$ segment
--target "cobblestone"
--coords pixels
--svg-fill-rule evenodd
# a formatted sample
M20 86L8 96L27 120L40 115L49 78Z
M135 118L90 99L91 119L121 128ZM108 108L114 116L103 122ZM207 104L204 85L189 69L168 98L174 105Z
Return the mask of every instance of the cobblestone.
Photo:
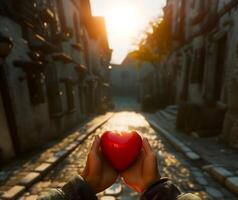
M7 177L8 179L9 174L7 172L3 171L1 172L0 173L0 183L6 181Z
M207 186L208 184L207 180L205 178L201 177L197 177L195 178L198 183L203 186Z
M19 185L30 186L38 180L40 179L40 173L32 172L26 175L26 176L21 179L19 183L21 184Z
M36 195L30 195L28 196L22 197L17 200L37 200L38 196Z
M84 127L79 130L80 131L76 131L69 135L65 138L60 141L45 145L44 150L40 152L33 156L31 155L23 159L18 159L17 161L6 167L0 172L2 174L7 174L7 177L1 180L0 181L0 197L7 191L19 183L19 180L23 179L26 175L33 171L42 163L44 162L51 163L54 165L60 161L66 154L65 153L69 153L70 150L65 151L65 150L69 145L79 143L75 140L77 140L81 134L82 135ZM93 119L83 126L91 129L89 130L93 130L112 116L112 113L108 113L105 115L99 116ZM87 135L89 132L87 128L87 130Z
M104 196L99 199L101 200L115 200L117 199L113 196Z
M154 131L144 117L144 116L138 113L130 112L120 112L115 114L109 121L102 126L97 128L93 134L87 136L87 138L69 154L66 158L62 160L39 182L34 185L23 195L23 200L30 196L44 195L52 188L60 188L73 176L81 173L84 167L88 150L90 147L94 136L102 134L106 130L116 129L119 130L126 129L139 131L143 137L147 137L158 157L158 165L161 175L168 177L184 192L189 192L197 194L204 200L215 199L235 199L235 196L228 191L224 189L212 179L202 170L200 166L197 166L188 160L184 154L180 152L172 146L158 133ZM121 190L119 195L108 192L98 194L98 197L105 200L105 198L123 200L135 200L139 198L138 194L130 189L120 181L117 183L120 184ZM63 145L57 148L57 152L65 148ZM221 194L223 190L225 191L225 195ZM50 155L54 156L56 151ZM39 166L39 164L34 167L34 169ZM109 197L114 196L115 198Z
M232 173L222 167L214 167L212 168L211 169L211 173L214 177L215 178L221 183L225 183L226 178L230 177L231 175L232 177Z
M208 193L209 194L214 198L217 199L222 199L223 197L222 193L218 190L216 188L210 187L206 187L206 190Z
M189 159L193 160L197 160L200 159L200 156L197 154L193 152L187 152L186 155Z
M53 156L46 160L47 164L48 163L56 164L60 159L60 158L56 156Z
M122 192L122 188L121 184L116 183L114 184L109 188L105 190L105 195L115 195L115 196L120 194Z
M48 163L44 163L40 165L36 168L35 169L34 171L37 172L41 173L39 174L44 174L48 172L52 167L52 164Z
M227 187L232 191L238 195L238 177L229 177L231 178L227 178L226 183Z
M200 156L191 150L191 149L181 142L176 138L170 134L169 133L169 132L164 129L158 124L157 124L152 120L150 120L150 124L157 130L159 131L161 135L162 135L176 148L184 154L185 154L186 157L192 160L196 160L200 159Z
M4 194L3 195L1 198L4 199L10 199L8 200L12 199L16 199L21 193L23 193L26 188L23 186L15 185L17 186L15 186L11 188Z

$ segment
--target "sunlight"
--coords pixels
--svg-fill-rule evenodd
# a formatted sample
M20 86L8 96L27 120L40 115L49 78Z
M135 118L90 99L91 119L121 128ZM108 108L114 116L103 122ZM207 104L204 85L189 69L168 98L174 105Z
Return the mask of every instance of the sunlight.
M112 61L110 62L120 64L130 51L135 49L138 42L138 38L142 38L144 31L148 31L147 29L149 22L162 15L162 9L165 4L166 0L111 0L91 0L92 6L93 14L97 16L101 16L105 17L108 35L108 38L110 46L113 50Z
M138 31L140 27L139 28L140 17L138 11L135 6L127 2L118 2L117 4L113 4L110 9L108 9L106 15L105 13L106 22L109 34L118 35L126 37L130 37L134 35Z

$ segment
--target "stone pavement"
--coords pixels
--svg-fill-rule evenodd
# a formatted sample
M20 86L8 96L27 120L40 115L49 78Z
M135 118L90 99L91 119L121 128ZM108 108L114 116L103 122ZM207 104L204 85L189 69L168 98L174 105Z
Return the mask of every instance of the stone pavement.
M37 182L23 194L20 200L31 200L36 199L38 195L46 194L51 188L60 188L74 175L78 174L83 170L88 150L95 135L99 135L106 130L121 130L125 129L134 130L138 130L142 136L147 137L157 154L158 158L158 165L161 175L171 178L174 183L178 185L183 192L190 192L198 194L203 199L217 199L221 200L225 199L230 200L238 199L212 179L206 172L201 169L201 165L198 163L190 162L183 154L179 152L172 146L158 133L151 127L142 114L133 112L117 112L104 125L96 129L96 131L91 134L66 157L57 164L42 180ZM122 183L119 179L116 185L102 193L98 194L99 198L106 200L114 199L123 200L131 200L138 199L139 195L131 190Z
M201 137L195 132L189 133L191 134L186 134L176 129L176 124L177 106L170 106L152 115L147 114L145 115L150 124L164 136L173 146L184 154L188 157L192 155L193 158L197 157L197 160L203 161L203 166L207 164L204 168L215 180L238 196L238 162L237 151L224 144L218 136L208 137Z
M176 126L177 106L170 106L152 115L155 119L157 124L158 124L164 129L168 131L172 135L179 139L179 140L184 142L188 146L190 146L197 152L205 159L217 165L222 165L226 168L231 171L238 171L238 167L237 150L231 148L226 145L219 139L219 135L211 137L201 137L194 131L189 134L184 133L180 131L176 130Z
M45 174L47 172L53 168L55 164L59 162L70 153L92 132L98 127L107 121L114 113L107 113L107 114L90 119L92 120L87 121L77 130L68 135L67 137L46 145L47 146L33 155L28 155L22 158L17 158L16 161L8 165L1 169L0 174L0 199L5 197L8 199L13 199L17 196L23 192L34 183L40 180Z

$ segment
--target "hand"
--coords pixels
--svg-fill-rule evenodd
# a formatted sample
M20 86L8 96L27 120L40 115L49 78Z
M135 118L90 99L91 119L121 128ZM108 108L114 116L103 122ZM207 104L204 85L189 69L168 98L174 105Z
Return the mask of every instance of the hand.
M96 136L94 141L92 145L91 151L89 152L86 164L86 166L82 175L84 179L91 187L94 191L96 193L100 192L111 186L116 180L118 176L118 173L108 164L106 160L104 160L100 147L100 140L99 136Z
M157 166L157 160L155 155L147 139L143 139L143 148L141 154L136 162L130 168L120 174L126 184L131 188L138 192L142 192L152 183L156 180L160 178L160 175Z

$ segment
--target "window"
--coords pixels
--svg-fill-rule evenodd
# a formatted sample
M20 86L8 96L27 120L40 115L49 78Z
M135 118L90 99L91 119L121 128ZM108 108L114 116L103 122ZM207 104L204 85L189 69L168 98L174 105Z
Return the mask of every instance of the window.
M62 0L58 0L57 3L57 5L59 13L59 17L61 24L61 29L63 30L67 29L66 28L65 13L64 12L63 1Z
M76 13L74 13L74 17L73 18L74 22L75 32L76 42L79 43L80 41L79 28L79 24L78 17Z

